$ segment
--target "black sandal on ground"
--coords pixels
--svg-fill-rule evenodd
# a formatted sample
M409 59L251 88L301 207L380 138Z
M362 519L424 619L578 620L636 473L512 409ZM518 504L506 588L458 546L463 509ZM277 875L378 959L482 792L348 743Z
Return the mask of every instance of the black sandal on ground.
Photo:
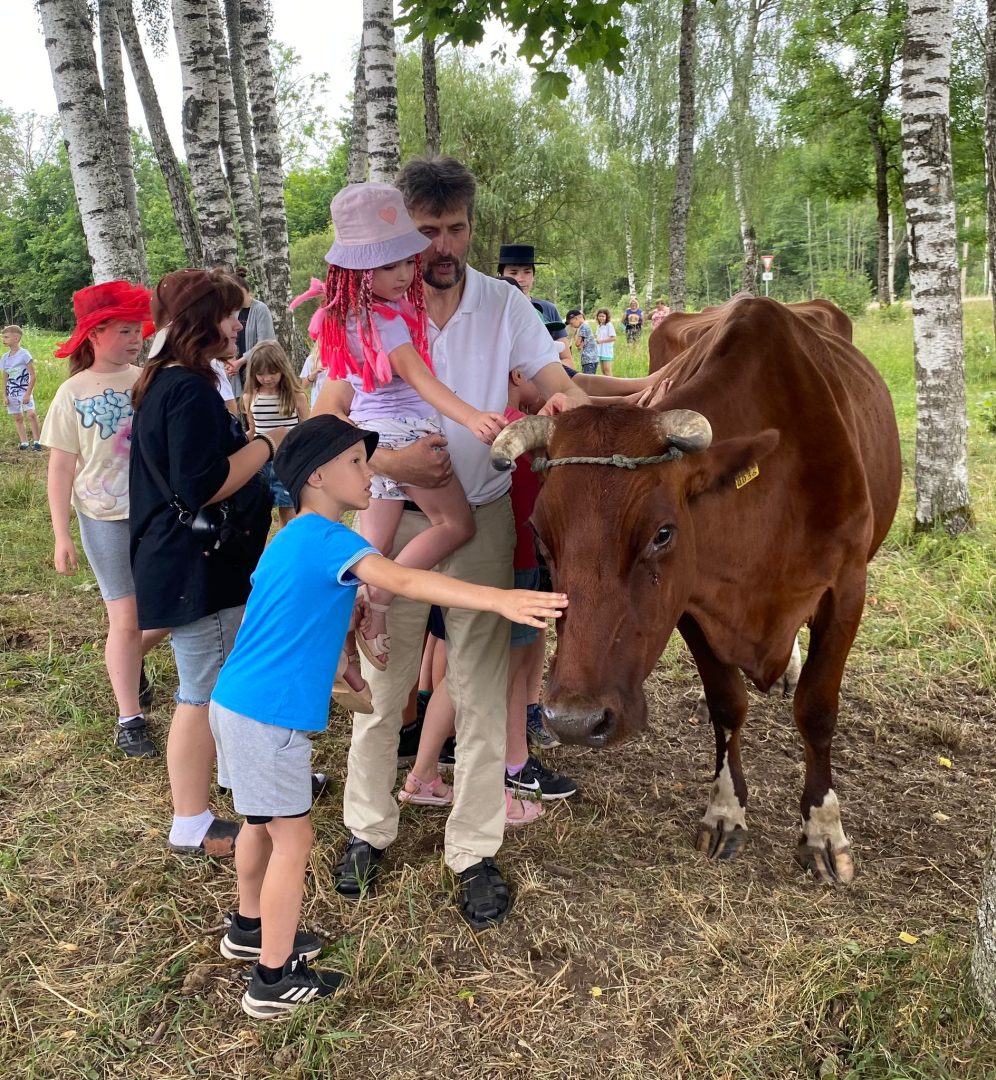
M511 908L511 900L506 883L493 858L487 857L459 874L461 891L459 909L462 916L473 930L479 932L495 927L505 920Z
M234 856L236 840L242 825L238 822L216 817L212 822L204 837L198 846L178 846L170 844L170 848L175 852L185 854L193 854L207 857L222 858Z
M380 861L384 852L353 836L343 856L333 871L336 892L349 899L358 900L373 893L377 879L380 873Z

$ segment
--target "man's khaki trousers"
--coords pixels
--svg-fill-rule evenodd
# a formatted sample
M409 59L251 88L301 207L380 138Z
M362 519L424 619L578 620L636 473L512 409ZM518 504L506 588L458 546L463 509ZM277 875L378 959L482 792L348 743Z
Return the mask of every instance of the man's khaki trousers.
M454 773L454 800L445 831L445 860L456 874L498 851L503 837L505 810L504 780L507 677L510 635L510 622L495 614L452 608L445 611L447 668L446 685L456 711L456 761ZM429 606L398 596L391 604L386 620L392 646L386 671L378 672L361 656L363 675L372 688L373 714L354 714L344 799L344 823L353 835L379 849L387 848L398 836L399 806L393 791L397 773L397 755L402 711L419 676ZM436 567L443 574L474 584L512 588L515 532L510 500L507 496L474 510L476 537ZM392 557L429 524L423 514L406 511L398 528Z

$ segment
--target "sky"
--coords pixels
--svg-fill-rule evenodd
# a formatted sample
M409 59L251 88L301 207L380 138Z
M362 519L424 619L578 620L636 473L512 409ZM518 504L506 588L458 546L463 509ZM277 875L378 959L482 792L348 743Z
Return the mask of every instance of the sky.
M329 87L325 105L331 119L345 112L353 83L354 67L352 57L359 40L362 23L362 0L333 0L321 4L312 0L272 0L274 19L273 38L295 49L302 58L302 71L329 74ZM56 114L57 106L39 17L32 0L3 0L3 29L7 44L0 74L0 104L19 113L32 111L42 114ZM174 146L182 157L180 69L173 36L170 32L167 53L158 59L144 41L145 51ZM125 60L130 123L145 128L140 101ZM485 58L495 43L505 38L500 28L492 27L478 50Z

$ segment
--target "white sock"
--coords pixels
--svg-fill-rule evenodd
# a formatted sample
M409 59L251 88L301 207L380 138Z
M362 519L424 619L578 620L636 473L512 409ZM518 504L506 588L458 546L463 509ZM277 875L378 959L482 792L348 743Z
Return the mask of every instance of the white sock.
M197 847L202 841L206 833L214 820L214 816L210 810L206 810L200 814L189 817L185 817L174 815L169 837L169 843L174 846L185 847Z

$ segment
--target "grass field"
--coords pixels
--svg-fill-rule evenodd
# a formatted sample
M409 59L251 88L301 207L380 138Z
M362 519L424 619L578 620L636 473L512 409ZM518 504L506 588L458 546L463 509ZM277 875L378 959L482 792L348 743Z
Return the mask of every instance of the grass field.
M914 1080L996 1077L996 1052L971 993L966 963L993 790L996 442L977 419L976 402L996 381L990 307L966 304L974 533L963 539L913 535L911 490L914 401L911 322L869 315L856 325L856 342L880 368L892 389L902 433L907 484L895 526L871 571L868 607L846 675L835 754L836 784L858 860L854 886L837 892L818 889L792 863L803 758L788 704L754 697L743 755L751 794L751 844L731 867L709 864L689 843L710 785L713 733L689 719L697 682L684 650L673 642L648 682L652 726L644 738L606 753L561 747L548 758L580 781L581 794L526 830L510 833L499 857L515 892L515 913L503 927L477 939L460 923L442 861L443 815L406 810L379 896L360 907L339 900L329 874L345 841L338 800L348 738L346 719L336 714L316 747L316 765L336 779L336 791L315 812L316 843L305 906L306 921L334 941L329 960L352 973L350 989L334 1002L281 1024L254 1025L240 1012L240 970L217 953L221 919L236 897L233 866L166 854L169 808L165 764L123 760L109 751L114 706L101 662L103 608L89 571L65 580L52 571L42 456L16 452L12 423L0 428L0 1072L3 1078L367 1078L407 1080L436 1075L472 1080L646 1080L650 1078ZM167 647L153 658L160 691L150 726L164 742L175 675ZM43 411L63 374L60 362L40 360L37 398ZM646 371L646 341L632 353L618 346L620 375ZM55 336L28 333L25 344L38 358L50 355Z

